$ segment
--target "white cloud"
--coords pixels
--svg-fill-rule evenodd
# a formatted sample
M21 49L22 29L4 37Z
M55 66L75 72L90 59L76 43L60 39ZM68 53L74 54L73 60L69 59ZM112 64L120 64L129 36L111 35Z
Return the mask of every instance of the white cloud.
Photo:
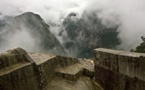
M80 14L81 15L84 10L87 10L89 12L96 12L98 13L98 17L102 19L102 23L108 26L117 25L115 24L120 25L118 30L119 34L118 38L119 37L123 43L118 47L128 50L135 47L136 46L141 42L140 36L145 35L145 1L143 0L0 0L0 12L4 15L17 15L23 13L23 12L32 11L32 12L40 14L42 17L46 22L50 21L57 24L60 24L61 22L60 18L63 19L69 12L74 11ZM98 12L99 10L99 14Z
M131 48L135 48L141 41L140 37L143 35L145 35L145 1L143 0L95 0L88 6L88 10L91 11L99 11L98 16L100 18L101 18L105 25L110 25L106 22L111 22L112 25L118 24L119 26L119 30L118 28L119 36L117 36L121 39L122 43L118 47L125 50L130 50ZM94 6L96 7L91 7Z
M16 15L20 14L24 12L30 11L41 15L43 19L44 18L47 21L51 21L57 23L59 23L59 19L66 16L69 12L74 11L79 13L80 15L81 13L84 9L85 3L86 5L86 0L10 0L12 1L8 0L3 0L1 1L0 2L0 12L4 14L5 15Z

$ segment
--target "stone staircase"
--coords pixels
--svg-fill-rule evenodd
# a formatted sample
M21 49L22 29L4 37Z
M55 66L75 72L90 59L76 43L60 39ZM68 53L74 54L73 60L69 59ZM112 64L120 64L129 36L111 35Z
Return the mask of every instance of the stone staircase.
M34 53L30 52L28 53L24 50L20 48L18 48L16 49L7 51L7 52L0 55L0 90L104 90L95 82L93 82L94 78L94 64L93 60L87 60L74 58L61 56L49 54L41 53Z
M57 76L57 77L72 81L77 81L80 77L84 75L85 77L85 75L91 78L93 78L94 74L92 73L94 73L94 69L89 67L94 67L94 65L92 61L91 60L87 60L83 61L85 60L80 60L78 63L64 67L62 67L56 68L55 72Z
M78 61L80 62L76 63L63 67L57 67L55 70L55 74L56 76L52 82L47 85L43 90L103 90L101 86L93 81L94 73L94 64L93 60L80 60Z
M80 59L67 57L51 55L50 54L34 53L29 53L30 57L33 59L36 64L38 68L38 72L39 72L38 76L41 82L40 83L40 88L43 88L43 90L103 90L101 86L98 83L94 82L94 64L93 60L85 59Z

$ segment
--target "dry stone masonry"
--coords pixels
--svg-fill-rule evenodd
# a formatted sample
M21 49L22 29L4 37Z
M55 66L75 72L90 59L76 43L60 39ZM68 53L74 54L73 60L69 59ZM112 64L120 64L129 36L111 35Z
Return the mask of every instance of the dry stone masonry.
M28 53L24 50L20 48L15 48L17 49L10 50L0 55L0 90L102 90L102 88L100 86L93 82L94 72L94 64L92 60L84 60L73 58L48 54L42 53L34 53L30 52Z
M27 52L24 50L20 48L15 48L17 49L10 50L4 53L0 54L0 90L145 90L145 54L139 53L128 52L122 51L99 48L94 50L94 60L72 58L68 57L53 55L52 54Z
M145 54L139 53L128 52L122 51L112 50L108 49L98 48L99 49L95 49L95 61L94 59L95 65L95 80L106 90L145 90Z

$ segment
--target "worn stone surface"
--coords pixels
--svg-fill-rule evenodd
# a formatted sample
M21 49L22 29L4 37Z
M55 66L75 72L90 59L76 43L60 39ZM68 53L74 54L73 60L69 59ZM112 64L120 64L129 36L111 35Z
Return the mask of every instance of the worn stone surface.
M36 64L36 68L38 80L40 84L39 85L40 88L43 88L49 83L56 77L55 69L61 67L65 67L69 65L74 64L78 62L78 60L74 58L69 58L61 56L57 56L49 54L33 53L29 53L30 57L33 59Z
M38 83L36 75L34 70L33 67L34 64L33 61L27 53L26 51L20 48L15 48L17 49L10 50L6 52L1 54L0 57L0 67L1 65L0 72L0 90L33 90L31 89L35 90L38 90ZM34 83L31 83L32 82Z
M55 71L58 77L59 77L72 81L77 81L78 79L79 78L84 75L89 77L92 78L94 77L94 65L92 61L93 60L79 60L79 62L75 64L67 66L68 67L57 68Z
M92 80L89 79L91 78L86 77L83 77L79 78L76 82L72 82L64 79L57 78L53 80L50 84L47 84L49 85L42 90L103 90L100 88L95 88L97 89L94 88Z
M7 52L0 54L0 70L4 68L8 67L15 64L26 62L33 62L29 55L28 55L26 51L20 48L19 48L12 50L8 50Z
M95 77L96 81L100 83L105 89L106 90L144 90L145 88L145 74L144 76L145 68L145 54L140 53L136 53L120 51L105 49L100 48L95 50L95 59L96 57L95 64Z
M48 54L40 53L28 53L24 50L20 48L16 48L0 55L0 62L5 65L1 67L0 72L0 90L83 90L81 89L88 90L103 90L100 85L93 81L94 73L94 64L92 60L84 60L73 58Z
M18 65L17 65L9 67L9 69L4 69L1 71L0 72L0 90L40 90L38 89L38 85L37 76L36 78L35 72L33 68L33 65L31 64L20 64Z

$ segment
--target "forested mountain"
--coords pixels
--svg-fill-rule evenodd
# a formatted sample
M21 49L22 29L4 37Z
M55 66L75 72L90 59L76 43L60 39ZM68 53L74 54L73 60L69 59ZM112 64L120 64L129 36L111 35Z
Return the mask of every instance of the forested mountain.
M88 58L92 56L93 55L92 53L94 49L99 47L110 48L114 48L121 43L120 42L120 41L117 36L118 36L117 28L119 28L116 26L109 28L102 24L100 19L96 17L95 13L89 14L86 12L84 12L81 18L77 18L77 13L72 12L67 16L63 22L63 26L62 31L60 34L60 36L62 36L65 41L63 44L64 48L69 52L73 52L72 55L75 54L77 58L78 57L84 57ZM67 35L64 35L65 34ZM77 53L74 53L75 52Z

